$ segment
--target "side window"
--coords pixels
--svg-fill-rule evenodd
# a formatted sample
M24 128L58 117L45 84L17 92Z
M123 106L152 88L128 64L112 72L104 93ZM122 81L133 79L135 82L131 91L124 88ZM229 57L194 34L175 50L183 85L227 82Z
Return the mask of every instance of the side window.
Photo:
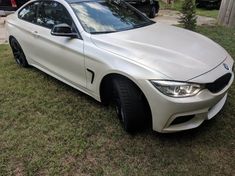
M68 12L65 8L64 6L57 2L53 2L47 1L48 2L43 2L40 6L38 11L37 24L52 29L54 25L65 23L73 27L73 22Z
M19 18L32 23L36 23L36 19L37 9L39 3L37 2L33 3L32 3L28 5L21 10L18 15Z

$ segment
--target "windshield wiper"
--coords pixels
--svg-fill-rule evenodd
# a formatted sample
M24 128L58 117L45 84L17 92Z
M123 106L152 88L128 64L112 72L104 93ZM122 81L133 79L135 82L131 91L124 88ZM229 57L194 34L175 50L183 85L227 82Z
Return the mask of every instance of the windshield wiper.
M140 24L134 25L134 28L138 28L150 25L156 23L151 21L149 22L148 22Z

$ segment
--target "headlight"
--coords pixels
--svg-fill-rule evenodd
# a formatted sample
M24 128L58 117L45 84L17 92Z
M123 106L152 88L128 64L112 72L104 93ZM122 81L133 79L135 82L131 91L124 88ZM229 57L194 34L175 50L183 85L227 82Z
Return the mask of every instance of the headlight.
M159 91L168 96L173 97L187 97L196 95L198 92L204 88L205 87L199 84L190 83L182 82L167 81L157 80L151 80L151 82Z

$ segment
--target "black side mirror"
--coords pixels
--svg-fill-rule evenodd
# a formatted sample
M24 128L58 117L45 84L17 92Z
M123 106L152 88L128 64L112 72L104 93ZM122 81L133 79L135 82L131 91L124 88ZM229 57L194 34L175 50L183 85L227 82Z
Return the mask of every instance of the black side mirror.
M54 26L51 31L51 35L58 36L62 36L66 37L77 38L78 36L78 34L73 32L71 27L68 25L64 23L63 24L59 24Z

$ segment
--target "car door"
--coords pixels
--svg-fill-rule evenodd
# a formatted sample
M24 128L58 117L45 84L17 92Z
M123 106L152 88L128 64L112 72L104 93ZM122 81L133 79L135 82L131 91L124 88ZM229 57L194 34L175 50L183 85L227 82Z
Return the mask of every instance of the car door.
M19 20L12 21L12 22L15 27L13 33L14 33L14 37L19 41L23 49L27 59L30 64L33 57L34 59L34 53L36 45L35 40L34 41L36 33L32 32L35 31L36 31L38 27L38 25L36 25L36 19L39 2L35 1L37 2L33 2L22 8L17 15L18 19Z
M84 62L83 45L83 40L80 38L71 38L67 37L55 36L51 35L51 30L54 25L65 23L72 27L74 32L78 32L70 15L63 5L57 2L53 1L42 1L39 7L36 22L38 26L36 30L32 31L36 35L33 42L35 47L34 51L34 57L33 59L36 65L49 72L53 74L54 76L81 88L86 87L86 78Z

